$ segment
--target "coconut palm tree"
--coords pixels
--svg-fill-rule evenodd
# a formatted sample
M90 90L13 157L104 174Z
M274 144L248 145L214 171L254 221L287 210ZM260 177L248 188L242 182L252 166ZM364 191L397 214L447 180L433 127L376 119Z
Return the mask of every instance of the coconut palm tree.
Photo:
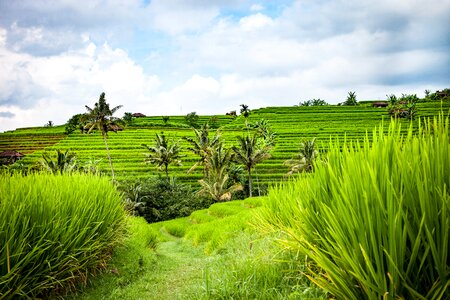
M233 156L231 149L225 149L223 143L219 143L217 147L211 149L208 156L206 157L205 166L208 170L207 177L199 181L201 188L198 194L209 195L215 202L231 200L232 193L243 189L241 184L237 183L230 185L230 178L228 172L228 170L232 162Z
M245 120L246 127L248 127L248 119L250 112L249 108L248 110L248 105L242 104L241 103L241 107L240 114L244 116Z
M347 105L349 106L351 105L356 106L357 104L356 96L356 92L352 91L347 93L349 94L348 95L346 100L343 104L343 105Z
M117 131L122 129L121 125L123 124L122 119L113 117L113 115L116 111L122 107L122 105L117 106L112 109L110 109L109 105L106 101L104 92L99 96L99 101L95 104L94 108L90 108L89 106L85 105L87 112L84 118L87 122L84 128L89 134L92 130L97 129L101 132L105 145L109 162L111 169L113 181L115 180L115 177L109 149L107 141L108 133L109 131L113 131L117 133Z
M181 164L180 156L181 147L179 146L179 142L172 141L170 145L164 133L160 135L156 134L156 137L154 146L149 146L145 144L141 144L151 153L145 153L146 157L144 161L146 163L153 164L157 166L159 170L164 170L166 177L166 181L169 182L168 167L170 164L180 166Z
M310 140L305 140L300 143L300 147L299 152L293 159L286 160L283 164L290 167L288 174L289 175L300 172L313 172L314 163L318 157L319 153L316 149L315 137Z
M53 160L49 153L45 152L42 154L42 158L39 162L42 168L56 175L57 174L70 173L76 170L77 166L76 157L75 153L67 151L63 152L59 150L56 150L57 154L56 160Z
M188 137L183 138L192 145L186 149L199 156L199 160L188 170L188 174L189 173L196 169L198 166L206 164L207 157L211 154L212 149L219 144L221 135L219 131L216 131L213 137L209 139L209 126L206 122L200 129L193 128L195 137L194 138ZM205 175L207 175L207 167L204 170Z
M232 149L235 155L234 161L238 163L243 165L247 172L248 176L249 189L248 193L251 198L252 196L252 170L257 164L270 157L270 153L271 147L265 143L261 143L258 141L258 137L256 134L251 137L249 135L243 136L238 136L238 146L233 146Z

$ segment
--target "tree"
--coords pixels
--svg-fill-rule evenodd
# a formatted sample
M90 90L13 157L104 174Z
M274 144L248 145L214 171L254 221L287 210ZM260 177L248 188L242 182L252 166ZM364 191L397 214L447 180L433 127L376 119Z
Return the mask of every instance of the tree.
M170 164L180 166L181 164L180 156L181 147L179 146L179 142L172 141L170 145L164 133L160 135L156 134L156 137L154 146L149 146L145 144L141 144L151 153L146 153L146 159L143 161L146 163L153 164L157 166L159 170L164 170L166 177L166 181L169 182L168 167Z
M80 130L81 134L83 132L84 126L85 125L82 120L84 120L86 119L86 115L84 114L78 114L74 115L66 122L65 127L65 133L68 134L72 133L76 130Z
M245 120L246 127L248 127L248 119L250 112L249 108L248 110L248 105L242 104L241 103L241 107L240 114L244 116Z
M258 135L258 136L262 138L264 143L265 143L269 146L273 146L275 145L276 133L272 131L272 129L270 125L266 119L260 119L262 120L256 122L253 126L253 127Z
M49 153L45 152L42 154L42 158L39 162L42 168L56 175L56 174L71 173L77 169L76 154L67 150L63 152L59 150L56 150L57 154L56 160L53 160Z
M312 172L314 164L317 158L319 153L316 149L315 137L310 140L305 140L300 143L299 153L293 158L285 161L284 164L290 167L288 174L291 175L295 173L302 172Z
M348 92L348 95L346 101L342 104L344 105L351 106L355 106L357 105L356 94L357 93L350 91L352 92Z
M209 127L208 123L206 123L198 130L194 128L194 132L195 138L187 137L183 138L192 145L186 149L190 151L199 156L199 160L187 171L191 172L201 165L205 165L207 158L211 153L212 149L217 146L220 140L221 135L219 131L216 131L214 135L210 140L209 135ZM206 167L205 170L206 173Z
M247 172L248 177L249 189L249 196L252 197L252 170L257 164L270 157L270 153L271 147L264 143L260 143L256 134L251 137L249 135L237 137L238 141L238 146L233 146L232 149L235 154L234 160L238 163L243 165Z
M199 117L196 113L197 112L192 112L188 114L185 117L186 124L194 128L196 128L198 127L198 123Z
M85 128L89 134L92 130L97 129L101 132L104 141L111 170L112 174L113 181L115 180L115 176L109 149L107 141L108 132L112 131L116 132L121 129L120 125L124 123L121 119L113 117L113 115L116 111L122 107L122 105L117 106L112 109L110 109L109 105L106 101L104 92L100 94L99 100L92 109L86 105L87 112L85 116L86 122Z
M162 116L162 121L163 119L164 124L167 124L170 118L169 116Z
M49 122L45 124L44 127L53 127L54 124L53 121L47 121Z
M131 112L125 112L123 118L122 116L122 120L127 124L131 124L132 123L134 118Z
M230 184L230 178L228 172L228 170L231 164L233 156L231 149L225 149L223 143L219 143L217 147L212 148L210 155L207 156L205 164L208 170L207 175L204 179L198 181L200 182L201 188L198 194L210 196L215 201L230 201L233 193L243 189L242 185L238 183Z

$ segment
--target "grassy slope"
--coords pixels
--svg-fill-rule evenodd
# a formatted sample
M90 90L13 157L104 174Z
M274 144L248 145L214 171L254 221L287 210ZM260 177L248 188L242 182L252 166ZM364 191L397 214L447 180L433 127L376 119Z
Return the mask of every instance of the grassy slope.
M258 235L250 224L251 219L262 203L262 198L253 198L242 201L238 201L216 204L209 209L195 212L190 217L148 225L141 218L129 217L132 235L114 254L111 262L103 274L91 280L89 285L68 296L68 299L238 299L281 299L285 298L298 299L303 297L324 298L323 292L310 286L303 276L289 278L285 275L290 267L275 259L276 253L269 238ZM160 243L154 252L149 246L149 241L157 235ZM298 269L291 271L298 275Z
M302 139L316 137L318 145L326 147L331 135L351 139L362 139L366 132L371 130L383 120L388 121L389 117L386 109L373 108L368 105L361 105L356 107L336 106L314 107L270 107L252 110L249 121L254 122L263 118L269 121L278 136L277 143L272 152L272 157L258 166L254 173L258 176L257 182L264 183L277 182L282 179L288 168L282 163L291 157L298 151L299 143ZM99 134L89 135L83 135L79 133L74 133L66 137L63 136L61 127L16 130L12 133L0 133L0 151L11 149L21 150L28 154L23 162L31 164L40 158L44 150L69 149L76 152L80 161L85 161L91 158L102 158L101 168L108 172L108 164L103 141ZM108 141L114 166L118 179L122 179L128 176L137 177L145 177L158 174L156 168L143 163L145 149L140 144L152 144L155 134L163 131L171 138L178 140L185 136L193 136L192 130L184 128L163 127L161 116L136 119L135 124L117 134L111 133ZM242 117L234 119L228 116L217 116L217 124L222 126L222 132L227 144L232 145L236 140L236 136L243 133L244 121ZM190 174L185 173L197 158L187 151L183 150L183 167L169 167L171 175L176 176L180 182L196 183L201 177L201 169ZM441 108L441 102L418 103L418 116L425 116L436 115ZM169 123L174 124L185 121L183 116L170 116ZM443 109L447 113L450 107L450 102L445 102ZM200 122L208 121L211 116L200 116ZM183 149L188 147L188 142L180 141Z

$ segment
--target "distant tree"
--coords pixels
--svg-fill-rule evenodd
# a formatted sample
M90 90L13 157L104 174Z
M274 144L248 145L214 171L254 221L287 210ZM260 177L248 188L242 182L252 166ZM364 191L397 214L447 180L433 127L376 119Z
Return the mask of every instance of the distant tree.
M77 114L75 115L74 115L66 122L65 127L65 133L68 134L72 133L76 130L80 130L81 134L83 131L85 123L81 120L87 119L85 114Z
M49 121L43 126L46 127L53 127L54 123L53 125L53 121Z
M305 140L300 143L300 147L299 152L293 159L286 160L283 164L290 167L288 174L290 175L295 173L302 172L312 172L313 170L314 163L318 157L319 152L316 149L315 137L310 140Z
M387 100L390 105L393 105L397 104L398 101L396 96L393 94L389 95L385 95L387 96Z
M42 168L56 175L56 174L71 173L77 169L76 154L67 150L63 152L59 150L56 150L57 153L56 160L53 159L48 152L44 152L41 159L38 162Z
M342 104L344 105L351 106L355 106L357 105L356 94L356 93L351 91L350 93L349 91L346 101Z
M191 112L185 116L185 123L194 128L197 128L198 126L199 116L195 113L197 112Z
M131 124L132 123L134 118L132 113L130 112L125 112L123 118L122 116L122 120L127 124Z
M245 120L246 127L248 127L248 119L250 112L249 107L248 109L248 105L244 104L240 104L241 108L240 113L244 116Z
M319 98L317 99L312 99L304 101L299 103L299 106L324 106L329 105L326 101Z
M162 116L162 121L163 119L164 124L167 124L169 120L170 117L168 116Z
M243 165L247 172L249 189L248 191L249 197L252 197L252 170L257 164L270 157L270 153L271 147L262 143L259 143L258 139L258 135L254 134L251 138L249 135L237 137L238 141L238 146L233 146L232 149L235 154L234 158L235 162Z
M183 138L191 145L187 149L199 157L199 159L187 172L191 172L201 165L205 166L208 156L210 156L212 149L219 144L221 135L217 130L212 138L209 137L209 126L207 122L199 129L194 129L194 138L188 137ZM205 167L205 173L207 170Z
M210 127L210 128L215 129L219 128L219 118L217 116L213 116L209 119L208 123Z
M144 160L145 163L152 164L157 166L159 170L164 170L166 177L167 182L169 182L168 165L174 165L181 166L181 160L179 159L181 156L181 148L178 142L174 142L174 141L170 144L163 132L161 135L156 134L156 137L154 146L149 146L145 144L141 144L151 153L145 153L146 157Z
M276 133L272 131L272 129L270 125L266 119L261 119L261 120L254 123L252 127L254 128L256 132L263 140L265 144L269 146L273 146L275 145Z
M207 157L205 163L208 170L206 177L199 181L201 188L199 194L211 197L215 202L222 201L230 201L234 192L242 190L243 186L239 183L230 184L230 177L228 173L228 170L232 162L233 156L231 149L225 149L223 142L216 147L212 148L210 153Z
M112 117L116 111L122 107L122 105L117 106L112 109L110 109L109 105L106 101L104 92L100 94L99 100L92 109L86 105L87 112L85 116L86 122L85 128L89 134L92 130L97 129L101 132L104 141L111 170L112 174L113 181L115 180L115 176L108 145L107 140L109 130L116 132L121 128L120 126L124 122L119 118Z

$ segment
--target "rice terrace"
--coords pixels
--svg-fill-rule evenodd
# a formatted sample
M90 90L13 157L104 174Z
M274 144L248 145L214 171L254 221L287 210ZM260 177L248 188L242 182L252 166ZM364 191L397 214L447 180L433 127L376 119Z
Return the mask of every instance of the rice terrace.
M353 299L402 298L444 299L449 297L449 268L448 259L450 210L449 201L450 167L449 130L450 93L447 88L420 99L413 95L392 96L386 101L355 101L352 91L341 105L330 105L317 98L294 106L251 109L244 103L237 114L146 117L141 114L125 113L123 119L112 116L120 107L110 109L103 92L93 108L61 125L17 129L0 134L0 149L3 154L1 189L1 298L131 299Z
M0 0L0 300L26 299L109 300L220 300L336 299L343 300L450 300L450 2L442 0L366 0L362 1L266 0L205 1L201 0L98 0L94 1Z

